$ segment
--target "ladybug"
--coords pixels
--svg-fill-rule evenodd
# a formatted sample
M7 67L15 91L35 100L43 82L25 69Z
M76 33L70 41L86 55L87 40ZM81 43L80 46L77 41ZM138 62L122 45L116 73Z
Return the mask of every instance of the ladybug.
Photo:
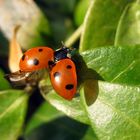
M38 47L27 50L23 55L20 60L19 64L20 70L17 72L6 75L5 78L9 81L15 85L21 86L22 85L26 85L26 83L30 84L31 82L34 86L34 82L38 81L39 80L41 76L35 78L35 75L39 73L39 70L41 70L45 68L49 69L49 73L51 82L54 89L59 95L68 100L72 100L72 99L76 93L77 85L77 81L76 68L74 63L71 58L71 50L68 48L64 46L63 47L55 51L52 49L48 47Z
M19 64L20 71L29 72L42 69L44 68L48 68L48 64L49 62L54 60L54 50L48 47L35 47L37 48L33 48L26 51L21 58Z
M70 57L70 52L71 50L66 47L63 46L61 49L55 51L54 54L54 62L53 62L49 64L50 72L50 77L52 85L55 90L59 95L68 100L71 100L74 96L76 94L77 84L77 78L75 65L71 58Z

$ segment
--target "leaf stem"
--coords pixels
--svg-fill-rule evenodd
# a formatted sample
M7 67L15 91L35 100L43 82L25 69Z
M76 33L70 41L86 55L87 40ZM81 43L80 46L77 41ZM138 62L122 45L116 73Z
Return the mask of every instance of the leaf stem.
M139 4L140 4L140 0L136 0L136 3Z
M69 38L65 41L65 45L69 48L77 41L81 34L83 27L83 25L81 25Z

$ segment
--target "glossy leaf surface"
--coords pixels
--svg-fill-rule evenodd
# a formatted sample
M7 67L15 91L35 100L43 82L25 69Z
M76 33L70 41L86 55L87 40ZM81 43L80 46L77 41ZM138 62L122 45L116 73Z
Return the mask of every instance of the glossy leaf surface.
M109 46L108 47L104 47L88 51L82 53L82 55L86 63L88 68L90 68L94 70L106 81L124 84L133 85L139 85L140 83L140 73L139 75L140 67L140 47L138 46L132 46L134 47L128 46L119 47Z
M81 117L82 118L87 118L88 120L88 125L89 123L91 125L93 130L96 134L99 139L103 139L104 140L108 139L110 140L115 139L113 140L121 139L121 137L127 137L138 139L140 136L139 137L140 125L139 105L140 95L140 88L138 87L132 86L128 86L103 82L99 82L98 85L98 96L96 100L93 104L87 105L85 99L84 89L82 88L80 92L81 97L80 101L79 97L75 98L71 103L73 106L72 107L69 103L64 100L60 98L55 94L51 93L49 93L50 95L46 97L49 102L58 109L62 111L69 116L78 120L81 121ZM77 107L79 104L84 106L81 110ZM79 113L80 111L82 114L76 117L75 113ZM73 104L74 100L79 100L77 104ZM52 99L57 99L57 103L55 104L54 100ZM84 119L82 119L83 123L87 123ZM68 108L63 108L66 106Z
M139 106L140 94L140 89L139 87L127 86L120 85L107 83L103 82L99 82L99 92L98 97L94 104L87 106L84 97L84 93L82 88L81 93L82 97L82 101L84 104L85 110L90 121L90 123L98 138L104 140L108 139L109 140L127 139L134 139L138 140L140 136L140 117L139 112L140 104Z
M52 105L66 114L71 117L81 122L91 125L93 130L98 138L104 140L108 139L113 140L121 139L121 137L128 137L137 139L139 138L140 124L139 111L140 90L139 85L140 81L139 81L140 59L139 50L140 52L139 46L135 46L131 47L125 46L121 47L107 46L109 47L104 47L91 50L81 53L82 58L78 66L80 71L77 71L81 74L79 76L82 81L84 80L84 84L81 85L82 87L79 93L80 93L81 99L79 96L74 98L71 102L66 101L60 97L53 91L50 91L47 95L42 89L42 94L44 94L45 99L49 101ZM94 81L98 77L94 77L95 73L99 74L103 79L112 83ZM94 94L96 96L90 96ZM114 130L116 132L113 134Z

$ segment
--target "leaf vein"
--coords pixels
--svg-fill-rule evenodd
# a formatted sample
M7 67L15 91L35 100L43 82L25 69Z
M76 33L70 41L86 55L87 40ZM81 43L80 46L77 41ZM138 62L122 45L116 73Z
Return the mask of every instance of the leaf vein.
M10 106L8 106L6 110L1 114L0 115L0 119L6 115L6 114L12 110L14 110L17 106L23 102L24 99L25 101L24 97L25 99L25 96L23 96L13 102Z
M127 67L114 77L111 81L112 82L113 82L117 79L123 74L129 70L130 68L131 70L131 68L136 62L137 61L133 61L127 66L129 67Z
M124 116L124 113L123 113L116 108L111 105L112 104L107 103L107 101L106 101L100 97L98 97L100 101L112 108L114 111L121 115L124 119L129 121L130 122L136 127L139 129L140 129L140 125L138 124L129 117L128 118L125 114Z

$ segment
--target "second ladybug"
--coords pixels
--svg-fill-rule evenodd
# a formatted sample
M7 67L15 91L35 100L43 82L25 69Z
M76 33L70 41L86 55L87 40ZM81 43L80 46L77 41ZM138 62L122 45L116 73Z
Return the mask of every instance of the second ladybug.
M52 85L55 90L59 95L68 100L71 100L74 96L76 94L77 84L77 79L76 70L74 62L70 59L70 52L71 50L64 46L58 50L55 51L54 56L54 62L50 63L49 68L50 66L50 77Z

